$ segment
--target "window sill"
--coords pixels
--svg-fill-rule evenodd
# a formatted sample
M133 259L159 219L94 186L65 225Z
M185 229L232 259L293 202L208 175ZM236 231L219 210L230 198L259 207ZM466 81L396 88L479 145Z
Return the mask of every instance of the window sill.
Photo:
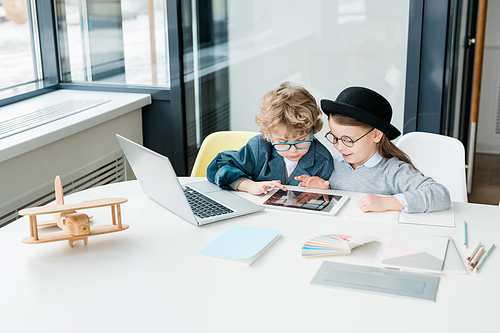
M102 100L107 102L88 109L16 134L0 139L0 162L4 161L38 148L125 114L151 104L151 96L147 94L101 92L61 89L56 91L5 106L0 108L0 122L4 121L17 116L39 110L70 99Z

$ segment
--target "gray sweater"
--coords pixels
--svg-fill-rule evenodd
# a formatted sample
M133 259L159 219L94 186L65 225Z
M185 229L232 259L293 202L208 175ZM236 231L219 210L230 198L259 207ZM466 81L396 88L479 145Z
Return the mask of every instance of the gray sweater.
M334 170L329 179L331 189L355 192L369 193L383 195L390 195L403 194L407 204L408 213L441 211L449 208L451 202L449 193L447 188L441 184L417 171L410 165L394 157L390 159L383 158L376 165L359 167L354 170L345 162L341 156L337 156L334 160Z

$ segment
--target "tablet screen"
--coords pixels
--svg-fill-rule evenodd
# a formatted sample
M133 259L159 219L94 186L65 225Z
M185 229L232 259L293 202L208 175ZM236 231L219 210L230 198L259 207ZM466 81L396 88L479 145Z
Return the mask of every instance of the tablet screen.
M265 205L292 208L315 211L328 212L332 210L342 197L343 196L337 195L309 192L305 192L293 190L284 191L280 189L270 197L263 203Z

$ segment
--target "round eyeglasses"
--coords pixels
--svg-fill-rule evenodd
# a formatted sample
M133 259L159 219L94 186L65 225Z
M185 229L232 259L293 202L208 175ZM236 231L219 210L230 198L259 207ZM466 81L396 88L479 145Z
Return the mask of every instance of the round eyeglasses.
M291 148L292 144L297 149L306 149L310 147L313 140L313 130L311 127L311 138L306 140L303 140L291 143L274 143L271 136L270 132L268 130L269 137L271 141L272 146L277 150L275 151L287 151Z
M360 140L374 130L376 128L373 128L370 130L362 136L355 140L351 139L349 136L345 136L345 135L339 138L335 137L329 130L329 132L325 134L325 138L331 143L335 145L340 139L345 146L350 148L354 146L354 144Z

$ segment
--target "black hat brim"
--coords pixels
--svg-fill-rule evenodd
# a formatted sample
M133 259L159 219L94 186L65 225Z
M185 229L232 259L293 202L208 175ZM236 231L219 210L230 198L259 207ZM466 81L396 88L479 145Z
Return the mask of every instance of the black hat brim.
M360 108L347 104L326 99L321 99L321 108L324 113L328 116L331 114L339 114L344 115L357 120L364 123L376 128L384 133L390 140L394 140L401 135L401 132L394 126L381 118L374 115Z

